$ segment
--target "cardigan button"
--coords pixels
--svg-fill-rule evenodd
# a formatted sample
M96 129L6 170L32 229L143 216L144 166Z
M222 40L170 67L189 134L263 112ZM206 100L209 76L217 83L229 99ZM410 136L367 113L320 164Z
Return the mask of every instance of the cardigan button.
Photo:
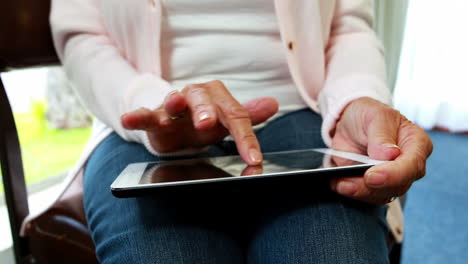
M295 50L294 49L294 42L293 41L289 41L288 44L288 49L291 51Z

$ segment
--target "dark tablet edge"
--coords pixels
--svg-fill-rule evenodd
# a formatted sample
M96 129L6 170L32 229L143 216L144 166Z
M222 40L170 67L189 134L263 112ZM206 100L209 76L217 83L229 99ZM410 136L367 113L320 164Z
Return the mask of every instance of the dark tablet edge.
M151 185L146 186L142 185L138 187L118 188L111 188L111 191L114 196L120 198L127 198L151 195L154 194L163 194L178 193L190 191L201 191L205 189L210 189L210 191L230 189L236 188L242 185L249 184L251 188L269 186L277 184L300 185L307 183L313 184L314 180L315 181L340 177L353 176L360 176L364 174L366 170L375 165L372 164L363 164L357 167L343 167L331 168L326 170L314 171L307 173L270 175L266 177L250 178L245 178L243 181L241 177L225 178L222 180L206 182L193 182L176 185L157 186ZM294 181L285 181L291 177L294 177ZM314 175L313 178L309 176ZM255 186L259 184L263 185Z

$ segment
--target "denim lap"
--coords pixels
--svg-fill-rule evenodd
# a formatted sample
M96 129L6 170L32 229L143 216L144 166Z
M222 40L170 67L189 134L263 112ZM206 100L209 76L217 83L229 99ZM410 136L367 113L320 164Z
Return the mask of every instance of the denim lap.
M101 143L90 158L85 169L84 201L88 223L96 246L97 256L101 263L381 263L388 263L386 243L387 230L385 219L385 207L367 205L342 198L330 192L326 186L311 186L310 191L302 192L291 190L278 191L265 188L261 190L226 193L195 193L120 199L112 196L109 186L117 176L129 163L159 160L139 144L126 142L114 133ZM320 134L321 117L306 109L290 113L271 122L256 133L264 152L320 147L324 147ZM223 142L214 145L202 156L228 155L236 152L234 142Z

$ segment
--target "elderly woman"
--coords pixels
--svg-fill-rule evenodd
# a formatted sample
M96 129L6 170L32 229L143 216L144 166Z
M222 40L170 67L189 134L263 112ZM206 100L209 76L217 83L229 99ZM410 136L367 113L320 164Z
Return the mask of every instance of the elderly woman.
M424 175L425 161L433 148L425 132L390 107L390 94L385 84L382 48L372 30L372 2L367 0L223 0L53 0L51 20L56 48L66 70L83 101L97 118L84 171L84 205L99 259L103 263L387 263L386 238L389 232L385 218L385 203L406 192L413 182ZM332 181L319 192L305 194L292 191L283 196L262 189L256 192L190 195L183 193L127 199L113 198L108 186L126 165L132 162L150 161L169 156L240 154L247 164L256 165L262 163L262 152L320 147L325 144L337 149L369 155L373 158L392 161L369 169L364 176L344 178Z

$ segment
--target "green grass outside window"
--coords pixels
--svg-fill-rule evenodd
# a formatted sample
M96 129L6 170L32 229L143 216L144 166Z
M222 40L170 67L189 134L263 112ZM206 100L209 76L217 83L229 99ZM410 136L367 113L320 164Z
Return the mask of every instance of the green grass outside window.
M73 166L80 156L85 144L91 133L91 128L63 129L55 129L48 126L44 116L43 103L34 104L33 110L29 113L19 113L15 114L15 120L19 135L22 153L24 170L27 184L32 184L42 180L48 177L54 176L68 170ZM3 193L3 183L0 182L0 193Z

